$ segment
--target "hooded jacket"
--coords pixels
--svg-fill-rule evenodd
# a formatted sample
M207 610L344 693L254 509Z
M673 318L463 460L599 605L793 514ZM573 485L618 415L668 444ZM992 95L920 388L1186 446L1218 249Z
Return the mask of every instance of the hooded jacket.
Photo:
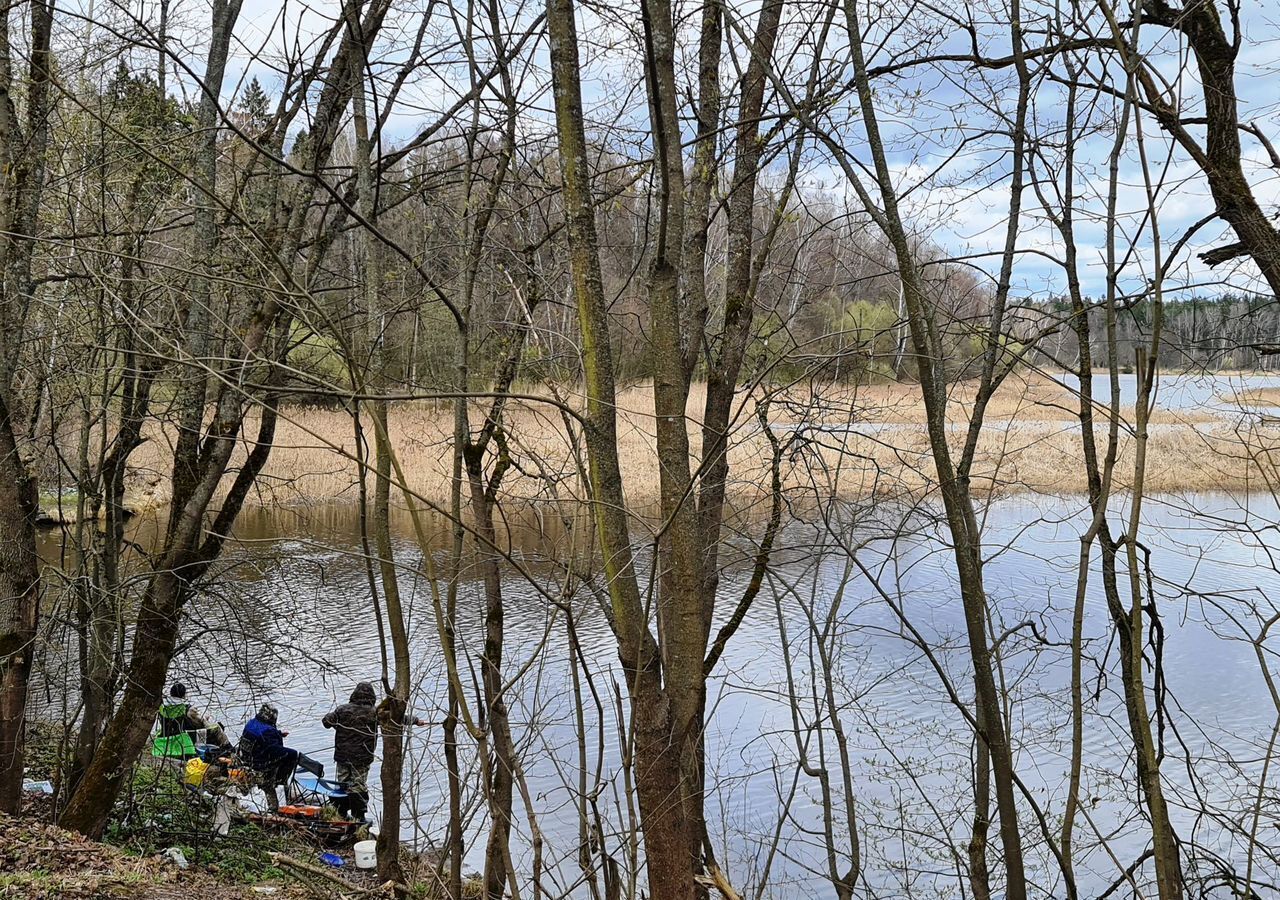
M266 721L259 717L255 717L246 724L240 740L240 752L244 761L249 767L262 772L291 755L296 756L296 752L285 747L282 734L275 725Z
M377 740L377 715L375 705L375 693L372 685L365 681L356 685L348 701L322 718L322 725L335 730L334 758L336 763L355 766L372 764Z

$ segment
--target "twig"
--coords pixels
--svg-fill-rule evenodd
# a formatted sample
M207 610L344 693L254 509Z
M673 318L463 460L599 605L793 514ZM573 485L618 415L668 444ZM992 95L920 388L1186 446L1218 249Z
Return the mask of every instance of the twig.
M709 866L707 874L695 876L695 880L704 886L715 888L725 900L742 900L742 896L731 884L722 869L717 864L713 863Z
M342 887L345 892L351 892L357 895L372 895L373 891L353 885L336 874L313 864L298 859L282 852L273 851L268 854L273 861L294 869L323 878Z

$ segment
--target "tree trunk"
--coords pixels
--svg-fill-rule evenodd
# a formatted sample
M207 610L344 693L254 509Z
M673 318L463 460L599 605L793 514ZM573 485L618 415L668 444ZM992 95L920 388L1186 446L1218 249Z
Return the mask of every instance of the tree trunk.
M699 44L699 59L697 125L687 213L688 244L684 256L690 261L683 272L686 297L684 315L685 381L689 381L696 367L705 339L705 329L709 314L705 267L711 215L711 202L718 171L717 147L722 103L720 77L723 37L723 10L718 0L706 0L703 5Z
M0 602L4 617L0 619L0 811L16 813L20 807L23 769L27 686L32 664L39 613L39 574L34 523L38 508L36 483L27 473L20 457L5 389L0 391Z
M678 746L671 745L671 707L662 689L661 656L648 626L635 572L617 452L614 373L595 224L582 111L575 15L572 0L547 0L547 13L557 130L572 287L579 316L587 403L583 424L597 533L603 557L621 662L632 701L632 723L635 739L635 772L644 833L650 895L682 900L695 896L695 884L689 858L689 833L684 812Z
M383 800L382 818L377 840L378 879L400 883L404 880L400 857L400 822L403 791L404 741L411 673L406 619L399 588L398 576L390 530L390 493L393 449L389 432L388 403L383 397L389 383L389 361L385 346L388 312L383 308L377 239L368 228L362 232L363 292L369 365L363 381L376 399L368 403L375 433L373 530L393 665L393 680L384 686L387 694L378 710L383 742L383 757L380 771ZM361 217L374 228L378 217L372 170L372 146L366 102L365 79L372 35L360 34L357 21L358 7L350 7L348 32L354 48L349 73L355 133L358 205Z
M400 595L389 522L389 499L392 451L387 428L387 404L385 400L376 400L371 404L375 427L375 495L373 515L375 542L394 667L394 680L386 687L386 695L378 710L378 715L383 744L383 756L380 770L383 804L381 821L377 841L377 867L380 880L402 882L404 877L400 859L400 824L403 789L404 741L410 678L410 661L406 621Z
M1234 79L1238 45L1226 33L1215 1L1209 0L1172 7L1162 0L1147 0L1142 5L1142 16L1148 21L1182 33L1195 54L1204 105L1203 124L1195 124L1196 132L1204 128L1205 142L1203 148L1182 120L1181 113L1165 101L1162 91L1144 72L1144 88L1157 120L1191 156L1205 176L1216 205L1216 214L1231 225L1244 249L1258 267L1274 295L1280 297L1280 233L1258 201L1243 169L1238 105Z
M1135 405L1136 444L1130 516L1124 542L1130 598L1126 609L1120 602L1116 573L1117 544L1103 533L1104 573L1108 603L1118 632L1126 711L1135 753L1136 767L1151 823L1158 892L1161 900L1183 900L1184 884L1178 841L1171 821L1160 772L1161 753L1157 750L1148 706L1144 667L1147 627L1145 623L1149 603L1153 631L1157 624L1154 596L1145 596L1138 555L1138 534L1145 481L1149 415L1161 337L1162 307L1160 289L1157 281L1150 353L1139 347L1137 372L1138 390ZM1158 712L1161 704L1160 659L1161 647L1154 645L1156 676L1154 691Z
M485 893L490 900L502 900L510 869L510 841L515 773L519 765L505 701L502 669L504 642L504 607L500 572L496 552L497 531L494 525L491 499L487 494L482 464L484 451L468 454L467 464L477 544L476 553L485 592L484 635L481 669L487 728L492 740L492 757L488 765L489 777L487 791L490 819L490 830L486 848L484 873Z
M665 725L655 709L637 710L637 747L638 763L646 768L646 777L637 776L642 808L652 810L655 800L644 801L653 783L660 783L668 798L679 798L689 872L701 871L704 839L701 745L705 689L704 657L710 628L703 611L713 603L704 593L701 574L705 552L693 497L686 412L688 387L679 298L679 280L685 240L684 167L675 80L675 29L671 4L665 0L646 0L642 7L646 52L646 71L658 186L657 235L649 277L648 295L652 337L652 366L661 513L667 527L660 541L658 628L663 660L660 685L645 703L665 707Z
M745 357L753 332L755 300L751 291L756 193L763 144L759 138L759 124L785 0L770 0L763 7L757 25L749 62L740 82L740 105L736 131L734 168L728 201L728 255L725 280L725 307L723 332L719 351L708 367L702 438L702 463L705 472L699 497L699 512L706 549L704 572L706 597L705 626L709 631L718 581L718 550L723 519L728 469L727 443L732 407Z
M913 349L916 357L931 454L936 468L955 561L973 671L978 739L986 744L990 754L1003 853L1007 900L1025 900L1027 893L1022 844L1015 793L1013 757L1006 732L987 633L988 603L984 585L980 537L967 476L962 477L954 464L948 440L945 354L933 309L921 280L913 249L898 208L896 180L888 162L864 55L862 28L855 0L845 0L844 7L856 88L881 203L876 204L864 193L864 201L887 236L899 268ZM851 172L853 184L860 189L861 181Z
M975 741L975 756L973 772L973 784L974 809L970 840L967 847L970 887L974 900L990 900L991 894L989 869L987 857L991 819L990 811L991 765L990 754L985 742L979 739Z
M0 811L16 813L20 807L25 745L26 703L40 612L39 568L34 523L38 508L38 487L18 423L21 403L14 384L32 292L31 263L45 178L50 111L52 4L43 0L32 0L30 7L30 63L26 97L26 134L15 116L8 8L0 19L0 201L0 458Z
M171 517L178 517L201 478L198 463L203 421L207 411L210 356L212 351L213 299L211 267L216 256L218 232L215 216L216 210L219 96L222 88L232 33L239 15L242 0L213 0L212 35L197 115L197 123L201 140L196 155L192 191L195 202L192 224L192 251L199 268L192 282L190 302L184 305L185 351L189 365L182 374L177 392L178 430L172 476ZM171 518L171 528L177 523Z

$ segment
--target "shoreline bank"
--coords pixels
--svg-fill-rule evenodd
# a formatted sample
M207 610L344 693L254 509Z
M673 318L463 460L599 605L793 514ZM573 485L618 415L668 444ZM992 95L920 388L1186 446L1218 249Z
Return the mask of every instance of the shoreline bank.
M938 484L916 386L897 385L852 386L809 385L769 397L769 428L782 449L781 474L788 495L858 499L929 495ZM1280 396L1279 387L1258 389L1234 397L1233 413L1206 409L1157 409L1151 419L1145 489L1151 492L1196 491L1267 492L1280 478L1280 422L1257 409L1264 391ZM990 402L971 477L975 492L987 498L1026 494L1084 494L1087 490L1073 393L1052 378L1037 375L1004 387ZM245 505L298 507L357 501L360 488L354 430L347 412L308 407L282 409L271 458ZM510 471L498 496L502 503L579 504L584 496L576 464L583 450L571 443L556 409L527 400L512 403L507 414L508 444L518 465ZM412 490L423 505L447 506L452 485L452 406L409 401L391 408L391 437ZM619 462L628 499L638 507L657 503L659 479L651 389L644 384L620 391L618 407ZM729 494L744 506L766 499L773 448L755 415L763 394L744 396L731 426ZM134 455L127 482L126 505L134 514L165 506L169 501L170 435L157 431ZM961 449L967 432L972 389L960 384L952 394L948 429L953 450ZM1133 470L1134 428L1131 418L1121 423L1115 487L1127 490ZM65 494L46 504L44 528L70 527L75 524L76 498ZM695 386L688 410L696 450L702 386ZM242 463L249 447L242 439L231 466Z

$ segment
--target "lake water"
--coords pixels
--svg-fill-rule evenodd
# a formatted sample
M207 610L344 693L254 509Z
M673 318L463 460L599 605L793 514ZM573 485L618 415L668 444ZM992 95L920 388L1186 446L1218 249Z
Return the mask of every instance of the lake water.
M1241 411L1264 412L1263 408L1250 405L1241 405L1240 400L1247 392L1269 388L1280 388L1280 375L1253 374L1227 375L1212 373L1162 373L1158 376L1155 404L1157 408L1170 411L1199 411L1227 415L1239 415ZM1111 379L1109 374L1099 373L1092 376L1091 384L1094 402L1107 405L1111 399ZM1120 374L1119 379L1121 407L1133 407L1137 395L1137 377L1133 374ZM1052 376L1073 392L1079 390L1079 380L1075 375L1062 373ZM1273 412L1272 408L1266 406L1265 411Z
M881 505L832 508L826 526L797 522L789 528L767 585L717 669L708 719L709 812L722 858L735 885L753 897L768 863L767 897L832 897L817 827L821 822L816 781L796 773L797 742L780 633L786 631L806 751L816 753L816 733L804 730L812 711L814 629L827 628L834 692L849 741L867 893L882 896L959 896L956 857L968 839L972 738L943 687L944 674L967 701L970 692L963 623L950 555L928 512ZM1181 839L1243 865L1243 842L1232 831L1248 828L1276 712L1249 639L1280 606L1278 508L1268 497L1172 496L1149 500L1143 524L1164 631L1163 664L1168 690L1164 770ZM277 703L291 744L332 765L331 736L318 722L358 681L380 679L380 654L354 508L328 506L310 510L245 511L212 591L190 609L190 647L175 667L199 707L225 722L234 737L262 699ZM986 578L1001 646L1019 773L1051 823L1061 814L1069 741L1067 641L1083 519L1079 500L1027 498L994 503L985 510ZM521 673L511 693L511 710L540 829L545 833L549 892L571 894L577 875L577 800L581 763L563 617L537 588L554 589L552 571L538 559L563 553L564 536L516 522L509 533L512 552L532 575L507 578L508 674ZM1095 573L1087 605L1085 818L1076 828L1081 896L1094 896L1118 877L1114 856L1127 866L1143 849L1108 618ZM447 821L445 772L440 744L444 681L428 588L403 520L396 523L415 655L413 712L430 723L412 734L407 838L439 841ZM604 715L584 686L587 782L604 819L606 847L625 866L627 828L613 699L618 675L613 638L593 599L585 593L573 599L582 649ZM480 586L466 581L460 589L460 641L472 660L471 685L480 638ZM1051 859L1026 812L1030 865L1050 896L1064 896ZM850 546L932 651L942 674L926 660L910 631L865 574L849 566ZM1265 791L1260 833L1277 836L1280 818L1274 770ZM517 865L528 872L528 827L522 810L517 825ZM723 589L726 608L743 586L743 566L732 567ZM473 842L467 865L478 869L483 842ZM1276 874L1260 860L1254 876Z

